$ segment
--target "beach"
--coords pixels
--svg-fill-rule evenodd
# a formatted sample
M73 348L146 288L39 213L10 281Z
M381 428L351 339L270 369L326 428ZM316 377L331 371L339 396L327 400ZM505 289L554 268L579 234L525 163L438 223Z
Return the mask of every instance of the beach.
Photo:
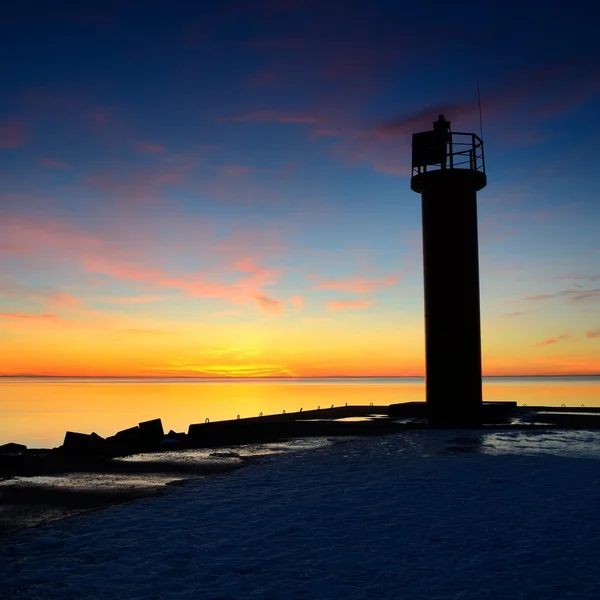
M600 596L599 552L600 436L594 432L534 432L416 431L346 442L310 451L266 456L234 472L194 480L164 496L145 499L14 534L0 541L0 572L5 596L12 598L351 598L588 598Z

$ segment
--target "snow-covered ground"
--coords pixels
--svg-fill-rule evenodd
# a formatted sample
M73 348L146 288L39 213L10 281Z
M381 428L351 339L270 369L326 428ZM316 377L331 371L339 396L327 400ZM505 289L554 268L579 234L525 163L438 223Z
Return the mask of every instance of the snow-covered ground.
M86 599L90 598L273 599L478 599L600 599L600 435L593 433L494 433L415 431L397 435L358 440L308 452L270 456L233 473L196 480L166 496L125 504L10 536L0 541L0 595L13 600L43 598Z

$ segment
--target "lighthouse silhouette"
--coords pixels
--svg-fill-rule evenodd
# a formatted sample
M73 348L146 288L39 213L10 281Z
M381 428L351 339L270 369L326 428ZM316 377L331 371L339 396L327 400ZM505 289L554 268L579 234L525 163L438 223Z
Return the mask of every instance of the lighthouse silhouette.
M475 134L453 132L444 115L440 115L432 130L413 134L412 145L412 167L411 190L421 194L422 208L426 350L426 399L430 425L445 427L467 427L482 424L482 378L477 213L477 192L485 187L487 182L482 139Z

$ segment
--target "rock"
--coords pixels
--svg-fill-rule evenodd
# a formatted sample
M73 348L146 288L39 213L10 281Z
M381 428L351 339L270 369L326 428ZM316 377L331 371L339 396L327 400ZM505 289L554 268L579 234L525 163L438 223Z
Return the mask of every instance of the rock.
M105 439L94 432L91 434L86 434L75 432L67 431L65 437L63 444L63 449L70 452L72 451L83 452L99 452L104 450L106 441Z
M180 440L176 438L166 437L159 443L163 446L173 446L181 444L181 440Z
M6 444L0 445L0 454L11 454L23 452L27 450L27 446L22 444L14 443L8 443Z
M161 419L159 418L139 423L139 428L143 435L146 440L158 442L164 438L164 432Z

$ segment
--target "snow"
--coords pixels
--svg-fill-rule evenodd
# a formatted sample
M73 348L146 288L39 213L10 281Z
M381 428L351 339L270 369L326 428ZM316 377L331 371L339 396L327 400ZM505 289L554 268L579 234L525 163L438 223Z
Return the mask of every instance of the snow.
M542 433L415 432L356 440L313 451L264 457L245 468L229 474L194 481L166 496L143 500L15 534L0 541L0 594L7 598L84 599L90 598L259 599L393 598L410 599L584 599L600 597L600 510L600 436L594 432Z

